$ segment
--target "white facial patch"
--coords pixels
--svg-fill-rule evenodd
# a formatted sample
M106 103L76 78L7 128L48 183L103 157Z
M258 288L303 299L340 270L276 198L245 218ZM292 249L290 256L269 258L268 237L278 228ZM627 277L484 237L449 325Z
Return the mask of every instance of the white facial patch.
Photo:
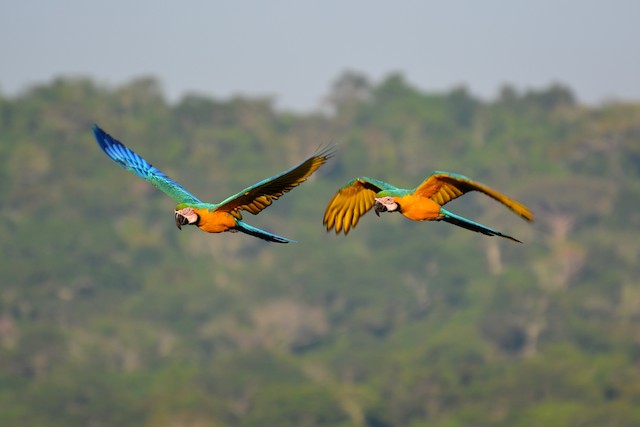
M385 206L386 210L389 212L393 212L397 210L398 209L398 205L395 201L393 197L389 196L384 197L380 198L375 198L375 201Z
M190 207L188 207L176 211L176 214L178 214L186 218L189 224L192 224L198 221L198 215L196 214L194 209Z

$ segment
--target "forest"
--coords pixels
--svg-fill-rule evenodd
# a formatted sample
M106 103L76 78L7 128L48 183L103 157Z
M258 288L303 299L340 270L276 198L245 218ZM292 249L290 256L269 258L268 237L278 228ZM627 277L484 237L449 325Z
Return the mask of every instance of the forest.
M464 85L439 93L422 91L397 72L375 82L361 72L349 71L339 75L328 89L322 110L304 113L277 109L273 98L239 96L222 99L193 93L169 103L155 77L142 77L119 86L106 86L87 78L60 78L0 99L0 425L9 427L138 426L419 427L640 426L640 103L619 102L585 105L562 83L524 91L505 85L493 99L479 99ZM298 241L287 245L265 242L241 233L206 234L193 227L175 228L174 201L142 180L118 167L96 146L91 129L95 122L204 201L218 202L252 184L297 164L322 145L336 143L338 154L309 179L256 216L244 214L252 225ZM442 222L414 223L397 214L365 215L348 236L327 233L322 224L323 211L336 190L353 177L369 176L412 189L435 169L465 174L532 207L537 221L528 224L490 198L473 192L448 204L447 209L522 240L522 244L465 230Z

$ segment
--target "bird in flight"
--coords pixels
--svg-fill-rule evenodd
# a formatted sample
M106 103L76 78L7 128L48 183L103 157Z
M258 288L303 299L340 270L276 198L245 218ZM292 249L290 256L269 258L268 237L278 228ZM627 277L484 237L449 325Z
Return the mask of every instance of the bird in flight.
M320 149L313 155L293 168L259 182L216 204L202 202L179 184L157 169L136 153L108 134L95 124L92 131L99 146L112 160L125 169L134 173L168 195L178 202L174 213L176 226L180 229L187 225L194 225L206 232L212 233L231 232L241 232L270 242L287 243L294 241L254 227L242 221L242 209L256 215L285 193L299 185L335 154L335 147L331 146Z
M438 171L433 173L415 189L401 189L382 181L366 177L361 177L351 180L339 189L326 208L323 221L328 231L335 228L336 235L342 231L346 234L357 225L359 218L374 207L377 216L381 212L397 212L414 221L443 221L490 236L499 236L522 243L515 238L447 211L442 206L463 194L473 191L479 191L502 203L518 215L528 221L533 221L533 213L524 205L486 186L459 174Z

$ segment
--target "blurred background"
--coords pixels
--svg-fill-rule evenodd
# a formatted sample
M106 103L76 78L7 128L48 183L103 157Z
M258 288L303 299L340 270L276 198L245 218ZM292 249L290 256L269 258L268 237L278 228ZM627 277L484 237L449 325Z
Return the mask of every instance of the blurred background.
M367 426L640 426L640 213L640 72L638 3L632 1L508 3L496 1L422 2L186 2L1 2L0 23L0 325L0 426ZM96 122L203 200L215 202L303 160L320 145L334 141L340 153L302 185L247 222L300 242L287 245L270 244L240 233L209 235L194 228L175 229L171 199L110 161L96 145L90 128ZM323 210L337 189L355 176L370 176L410 189L435 169L465 174L531 206L537 221L529 225L487 196L470 194L449 204L447 209L523 240L522 245L441 223L414 223L396 215L366 215L348 237L326 233L322 225Z

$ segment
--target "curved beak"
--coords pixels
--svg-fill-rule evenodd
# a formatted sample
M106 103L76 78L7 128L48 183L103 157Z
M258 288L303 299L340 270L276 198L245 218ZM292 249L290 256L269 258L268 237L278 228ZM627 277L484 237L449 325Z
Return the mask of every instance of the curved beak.
M175 223L178 229L182 230L182 225L186 225L188 221L187 220L184 216L181 215L176 213L175 216Z
M376 200L374 207L376 215L379 217L380 216L379 213L382 212L386 212L387 210L386 206L378 201Z

